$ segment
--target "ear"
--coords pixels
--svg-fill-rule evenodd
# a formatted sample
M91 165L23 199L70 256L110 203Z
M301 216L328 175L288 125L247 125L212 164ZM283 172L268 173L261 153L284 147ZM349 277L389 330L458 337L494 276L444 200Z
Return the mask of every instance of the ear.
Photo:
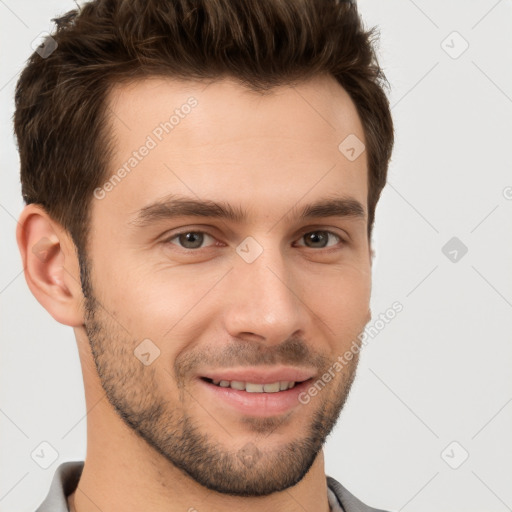
M82 306L83 296L81 286L78 259L75 246L68 232L58 223L54 221L40 205L30 204L25 207L20 216L17 228L16 236L23 263L25 279L32 293L41 305L60 323L74 327L83 326L83 310Z

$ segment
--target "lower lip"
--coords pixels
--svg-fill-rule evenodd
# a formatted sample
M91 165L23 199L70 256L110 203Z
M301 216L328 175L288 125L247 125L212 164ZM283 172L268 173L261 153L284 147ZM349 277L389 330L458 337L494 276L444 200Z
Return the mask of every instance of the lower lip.
M295 385L292 389L271 393L254 393L238 390L228 387L221 387L213 384L202 379L198 379L199 383L205 391L205 393L211 393L215 398L215 402L221 401L237 411L246 415L256 417L269 417L282 414L288 412L295 407L301 405L298 398L299 394L305 390L310 384L311 379Z

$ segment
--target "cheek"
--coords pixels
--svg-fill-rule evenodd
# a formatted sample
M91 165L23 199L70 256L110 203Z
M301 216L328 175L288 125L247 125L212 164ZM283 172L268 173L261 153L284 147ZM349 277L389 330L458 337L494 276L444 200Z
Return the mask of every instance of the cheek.
M228 272L232 265L227 259L222 265L217 259L210 264L173 266L152 265L140 257L123 257L123 251L112 249L113 258L99 258L93 262L93 281L95 292L102 305L135 340L152 339L170 359L191 343L198 342L222 314L224 305L223 297L228 297L226 290L237 286ZM327 339L344 339L357 334L366 325L371 287L371 268L359 252L348 256L341 264L310 264L290 262L291 288L303 304L304 319L309 316L313 330L319 332L325 330L324 334Z
M162 348L169 345L168 341L180 339L186 326L187 331L199 329L206 319L205 306L208 302L208 295L225 272L222 268L201 272L197 269L176 268L148 269L143 263L123 265L119 260L116 265L108 264L104 266L102 273L104 279L99 278L100 282L109 283L107 288L101 286L104 307L122 324L132 337L139 339L149 338ZM179 350L178 343L172 343L170 348ZM211 309L215 306L210 304Z
M302 283L302 296L304 301L311 310L322 319L329 328L326 332L329 337L340 337L344 339L348 336L357 335L367 322L371 290L371 271L370 267L347 264L330 268L329 271L319 272L314 275L310 275L307 283Z

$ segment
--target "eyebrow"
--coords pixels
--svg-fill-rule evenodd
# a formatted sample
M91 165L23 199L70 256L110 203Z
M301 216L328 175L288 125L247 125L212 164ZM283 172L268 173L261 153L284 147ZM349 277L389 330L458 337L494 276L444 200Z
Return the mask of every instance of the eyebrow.
M189 216L193 217L223 219L238 223L247 222L248 213L240 206L233 206L224 202L217 202L210 200L200 200L172 195L143 207L129 223L137 227L145 227L158 221ZM349 197L327 197L303 206L301 210L297 211L297 205L291 208L280 220L291 218L302 220L329 217L352 218L362 220L366 219L365 207L357 200Z

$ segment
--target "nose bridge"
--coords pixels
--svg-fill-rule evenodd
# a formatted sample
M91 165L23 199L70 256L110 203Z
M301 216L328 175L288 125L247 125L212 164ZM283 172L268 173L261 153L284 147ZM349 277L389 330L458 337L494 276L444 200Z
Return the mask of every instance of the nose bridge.
M279 247L271 247L267 243L261 253L250 263L242 255L235 258L234 269L231 276L232 284L230 288L233 292L225 318L227 328L231 335L239 337L249 333L257 335L263 338L269 343L280 343L303 328L306 317L303 305L294 288L293 275Z

